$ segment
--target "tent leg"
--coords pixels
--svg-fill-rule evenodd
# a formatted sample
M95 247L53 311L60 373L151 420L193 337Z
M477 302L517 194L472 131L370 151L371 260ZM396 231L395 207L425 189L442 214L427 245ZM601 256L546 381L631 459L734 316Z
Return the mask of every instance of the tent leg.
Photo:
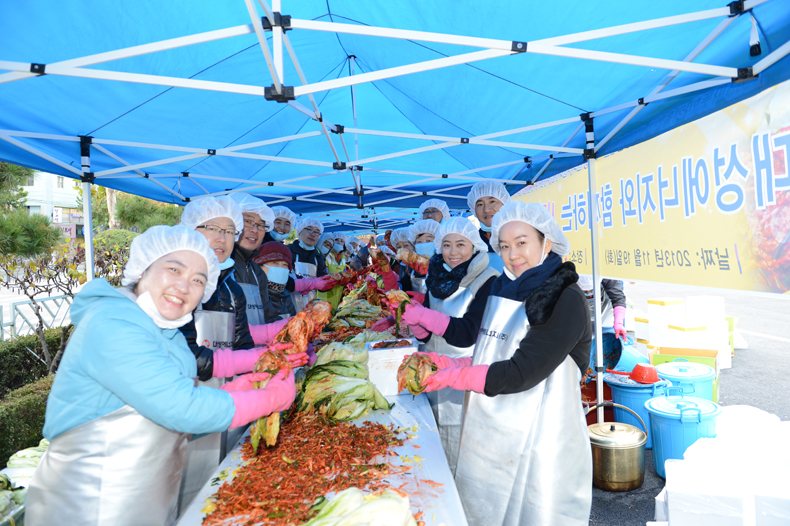
M596 217L597 213L597 204L593 206L596 194L595 158L589 158L588 163L588 179L590 191L590 196L588 200L588 220L591 227L592 263L592 269L594 300L595 307L594 314L595 345L596 361L596 397L599 404L604 402L603 389L603 358L601 316L601 297L598 230ZM604 408L599 406L597 410L597 421L600 423L604 422Z
M94 255L93 244L92 221L92 208L91 183L87 182L82 183L83 196L84 232L86 259L86 273L88 282L94 278Z

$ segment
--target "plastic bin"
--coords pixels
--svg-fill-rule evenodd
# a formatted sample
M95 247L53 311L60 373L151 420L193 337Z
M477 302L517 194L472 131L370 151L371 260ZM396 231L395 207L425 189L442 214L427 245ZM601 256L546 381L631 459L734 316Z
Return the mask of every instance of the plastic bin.
M659 476L666 479L665 468L664 464L666 460L673 459L682 460L686 449L700 438L711 438L716 436L716 419L721 412L721 408L712 401L695 397L685 397L679 388L673 386L666 389L664 396L649 399L644 405L649 414L651 433L653 437L653 453L656 471Z
M632 371L637 363L649 363L649 359L641 354L633 345L633 341L629 339L630 344L626 343L622 347L621 357L614 369L614 370L628 372Z
M713 383L717 375L714 369L706 365L692 362L681 358L671 362L657 365L656 368L660 378L672 382L672 385L681 388L684 395L707 399L713 402Z
M645 407L645 402L649 399L664 395L666 388L672 385L669 381L661 381L654 384L640 384L626 376L608 373L604 374L604 380L611 389L614 402L623 405L636 412L645 423L649 423L649 414ZM614 411L615 422L629 424L639 428L639 422L631 413L615 406ZM646 444L646 449L652 449L653 445L652 432L649 432Z

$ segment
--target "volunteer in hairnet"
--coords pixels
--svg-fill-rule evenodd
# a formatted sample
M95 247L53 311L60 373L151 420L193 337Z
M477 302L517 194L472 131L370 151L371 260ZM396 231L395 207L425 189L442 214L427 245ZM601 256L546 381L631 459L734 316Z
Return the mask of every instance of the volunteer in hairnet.
M130 526L172 524L176 517L177 498L187 444L190 433L214 433L246 424L258 418L290 407L295 397L294 375L277 374L263 389L253 390L252 382L269 378L267 373L245 375L219 389L195 386L196 362L179 327L192 318L193 309L212 295L220 272L216 256L203 236L185 226L155 226L133 239L120 288L113 288L103 279L92 280L75 296L71 311L72 321L77 325L68 344L48 398L43 434L51 443L29 485L25 523L31 526L48 526L62 524Z
M511 202L511 197L505 188L501 183L485 181L475 183L467 197L468 206L480 223L479 234L487 246L491 265L500 272L504 269L504 264L501 258L490 245L492 222L495 215L503 205Z
M293 299L297 312L303 310L307 304L316 297L316 291L326 291L333 287L334 281L326 279L318 279L328 275L325 261L323 256L317 248L320 237L323 233L324 227L319 221L313 218L305 217L298 220L296 226L297 240L288 246L292 253L294 272L296 276Z
M450 213L449 208L445 201L438 199L429 199L422 203L419 209L419 214L422 220L430 219L440 223L450 218Z
M466 218L455 217L443 222L435 239L436 255L431 258L426 283L428 289L423 304L413 301L405 310L402 320L421 342L419 350L430 353L434 362L439 363L446 357L457 359L471 357L492 285L499 273L490 267L486 244L482 241L474 224ZM465 392L444 389L428 394L451 471L455 472L461 429L461 414Z
M335 233L334 236L332 249L327 256L326 261L327 267L329 271L331 273L337 272L337 270L333 271L329 269L332 265L344 267L347 265L347 260L344 253L345 249L346 237L343 233Z
M346 251L351 255L351 257L355 256L358 252L362 244L360 240L355 236L351 236L347 238L345 246Z
M392 266L392 271L396 274L397 280L402 290L406 292L412 291L411 282L411 269L404 263L394 259ZM390 237L390 241L396 252L402 249L406 249L415 252L415 248L409 239L409 227L394 229ZM383 275L382 277L385 281L385 290L391 290L397 288L397 284L392 282L388 283Z
M252 325L261 325L266 323L265 319L264 308L268 301L268 280L266 275L259 265L252 260L263 242L265 234L272 229L275 218L270 208L260 199L243 192L236 192L229 195L241 208L243 219L243 229L240 237L234 246L232 256L234 263L234 279L241 287L245 295L248 323Z
M622 352L622 344L627 338L627 333L624 324L626 309L626 299L623 289L623 284L621 280L601 279L600 291L601 303L601 317L603 364L604 369L613 369L620 360ZM587 297L591 318L594 316L594 287L591 275L580 275L578 284ZM584 380L586 384L595 377L596 361L595 331L593 329L593 339L591 345L591 352L588 370L586 371Z
M428 257L432 257L435 253L435 237L438 232L440 227L440 223L432 219L425 219L416 222L409 227L409 241L415 248L415 252L420 255ZM427 290L424 277L412 269L410 269L411 291L422 294L426 294Z
M455 480L470 526L515 524L532 525L588 525L592 494L592 463L590 443L581 403L580 379L589 358L591 327L586 298L576 283L578 279L573 263L561 260L570 250L569 243L551 214L541 204L514 201L502 207L493 220L491 244L504 260L505 272L493 282L472 358L442 360L439 371L426 380L427 392L449 388L469 392L465 401Z
M270 208L274 216L274 221L273 228L264 235L263 243L274 241L285 243L291 231L295 228L297 219L296 214L286 207L282 206L276 206Z
M269 295L269 302L265 307L265 314L268 325L263 326L263 329L276 326L274 322L282 320L287 320L296 313L291 294L287 287L290 272L292 268L292 255L287 246L275 241L271 241L263 244L258 251L255 260L262 268L268 277ZM269 333L261 335L257 334L257 327L250 327L254 341L270 341L277 333Z

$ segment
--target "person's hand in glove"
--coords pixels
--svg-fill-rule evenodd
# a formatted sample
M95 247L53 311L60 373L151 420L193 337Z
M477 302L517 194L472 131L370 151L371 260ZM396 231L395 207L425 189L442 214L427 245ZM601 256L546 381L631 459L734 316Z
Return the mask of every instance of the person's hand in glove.
M418 354L429 356L433 362L440 370L452 367L466 367L472 365L472 357L458 358L454 358L433 352L418 352Z
M382 277L383 284L383 288L384 292L392 290L399 290L399 285L398 278L394 271L385 272L378 263L374 259L373 265L375 273Z
M375 323L370 329L371 330L377 332L385 332L391 327L395 325L395 319L392 315L388 317L380 320Z
M265 345L269 343L291 319L290 317L288 318L267 324L257 325L249 325L249 330L255 344L258 345Z
M421 306L424 301L425 295L426 294L423 294L418 292L410 291L406 291L407 295L411 297L413 301L420 304Z
M427 340L431 334L431 333L422 326L418 324L416 325L408 325L408 327L414 336L420 340L423 341Z
M445 369L441 369L426 379L425 384L425 391L432 392L447 388L462 391L472 391L477 393L484 394L486 377L489 365L474 365L476 366L454 367L450 367Z
M315 351L315 348L312 343L308 343L306 353L308 357L307 367L312 367L317 360L317 355Z
M412 301L411 305L407 305L404 313L402 319L408 326L420 325L429 331L440 336L444 335L450 322L450 317L443 313L429 309L427 309L418 303Z
M234 416L229 428L234 428L242 426L268 415L288 409L293 403L296 395L294 374L291 370L287 375L283 370L270 379L265 388L240 391L229 391L235 406Z
M268 373L262 372L260 373L253 373L245 374L221 386L220 389L226 391L246 391L255 389L254 382L261 382L269 379L271 375Z
M241 374L251 372L261 355L273 349L283 351L293 347L293 343L287 342L281 342L264 347L260 347L247 350L219 349L214 351L213 360L213 376L217 378L229 378ZM293 367L297 367L303 365L307 362L307 356L303 353L287 356Z
M627 333L624 327L624 322L626 311L626 307L622 306L618 306L613 309L614 322L613 326L615 333L616 337L622 340L622 341L626 341L627 337Z
M304 278L295 280L295 292L301 292L302 294L306 294L314 290L318 290L323 292L331 289L335 286L336 282L335 280L331 278L325 279L325 277L321 277L319 278Z

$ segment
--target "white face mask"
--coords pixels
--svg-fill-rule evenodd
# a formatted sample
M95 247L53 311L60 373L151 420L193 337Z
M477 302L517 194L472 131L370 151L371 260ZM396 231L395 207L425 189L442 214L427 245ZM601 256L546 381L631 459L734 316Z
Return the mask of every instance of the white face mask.
M340 244L335 243L333 247L334 251L339 254L340 252L344 250L344 246Z
M330 248L327 247L323 245L320 248L321 253L322 255L326 255L330 252Z
M268 270L267 275L269 281L276 284L285 285L287 282L289 275L289 270L279 267L274 267L267 265L266 266Z
M288 235L286 232L286 234L282 234L272 230L270 233L273 239L277 241L282 242L287 239Z
M416 253L425 256L432 256L435 252L435 244L432 240L431 242L419 243L415 243L415 249Z
M219 263L219 266L220 270L225 270L232 267L235 264L233 259L229 257L223 262Z
M480 229L485 232L489 233L492 231L492 227L487 226L480 222Z
M191 312L175 320L169 320L161 315L150 293L147 291L136 298L136 303L153 321L157 326L163 329L175 329L184 325L192 320L192 316Z

